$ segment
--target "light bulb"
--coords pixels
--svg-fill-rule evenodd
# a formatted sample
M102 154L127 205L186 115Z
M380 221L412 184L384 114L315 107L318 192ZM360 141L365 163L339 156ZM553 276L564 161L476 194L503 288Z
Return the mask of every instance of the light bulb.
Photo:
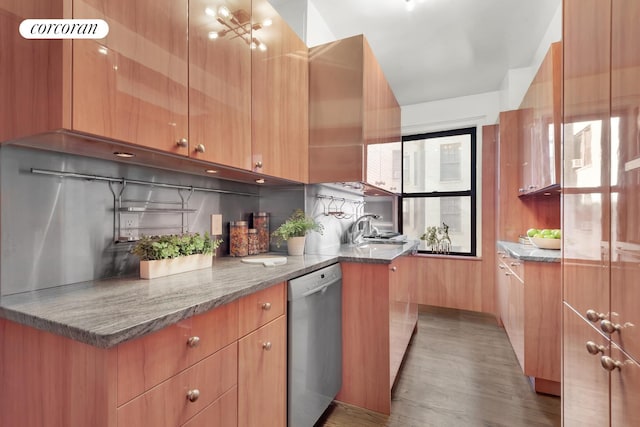
M209 7L206 7L204 12L205 12L206 15L211 16L216 16L216 11Z
M273 22L272 21L270 18L265 19L262 23L262 24L264 27L268 27L272 25Z
M218 14L223 17L225 18L229 17L231 13L230 13L229 9L225 6L220 6L218 9Z
M263 52L267 50L267 46L263 43L261 43L258 45L258 49Z

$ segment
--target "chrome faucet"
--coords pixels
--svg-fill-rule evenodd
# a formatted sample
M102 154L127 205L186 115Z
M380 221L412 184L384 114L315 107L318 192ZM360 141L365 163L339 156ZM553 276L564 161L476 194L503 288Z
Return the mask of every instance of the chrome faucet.
M351 226L347 234L348 239L348 243L355 245L361 243L364 235L371 235L372 228L371 223L371 219L380 219L382 215L374 214L366 214L365 214L356 219L356 220Z

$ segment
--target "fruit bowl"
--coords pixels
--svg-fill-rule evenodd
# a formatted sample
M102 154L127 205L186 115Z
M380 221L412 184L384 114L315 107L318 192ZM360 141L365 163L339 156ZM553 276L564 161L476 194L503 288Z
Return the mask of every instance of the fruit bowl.
M550 249L559 250L561 247L561 239L548 238L532 237L528 237L533 245L539 248L546 249Z

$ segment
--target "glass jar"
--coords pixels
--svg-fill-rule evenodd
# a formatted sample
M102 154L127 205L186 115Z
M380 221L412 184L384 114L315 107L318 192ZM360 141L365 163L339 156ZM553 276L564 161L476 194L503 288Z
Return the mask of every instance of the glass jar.
M251 255L255 255L259 253L259 245L258 230L257 230L253 228L248 230L248 254Z
M247 221L230 221L230 255L236 257L248 256L248 225Z
M269 243L270 239L269 228L269 214L265 212L254 212L253 215L253 228L257 229L258 241L258 249L260 253L269 252Z

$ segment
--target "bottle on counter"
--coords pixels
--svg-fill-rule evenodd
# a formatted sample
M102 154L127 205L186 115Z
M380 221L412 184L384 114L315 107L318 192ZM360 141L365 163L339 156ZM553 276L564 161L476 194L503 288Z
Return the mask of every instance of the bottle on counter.
M230 221L230 255L236 257L248 256L248 225L247 221Z
M257 230L258 242L258 248L260 253L269 252L269 243L270 239L269 228L269 214L266 212L253 212L253 228Z

